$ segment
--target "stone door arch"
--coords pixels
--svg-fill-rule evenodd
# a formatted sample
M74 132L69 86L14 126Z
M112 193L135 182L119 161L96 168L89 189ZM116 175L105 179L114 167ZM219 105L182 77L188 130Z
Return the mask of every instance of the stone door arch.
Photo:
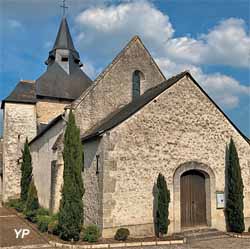
M215 192L215 176L211 168L205 164L195 161L191 161L182 164L177 168L174 174L173 181L173 203L174 209L173 207L174 215L173 213L174 219L174 232L179 232L182 230L181 223L181 176L186 172L191 171L195 171L199 172L204 175L205 179L205 183L206 203L206 222L208 226L212 226L214 224L213 217L215 217L213 213L214 213L216 205Z

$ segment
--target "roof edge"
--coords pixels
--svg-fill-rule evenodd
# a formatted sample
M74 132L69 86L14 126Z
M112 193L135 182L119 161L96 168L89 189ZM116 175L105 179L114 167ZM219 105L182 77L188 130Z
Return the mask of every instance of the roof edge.
M226 119L236 130L242 137L242 138L246 140L246 141L250 146L250 139L245 135L243 133L233 122L225 113L215 102L206 92L199 84L194 78L189 71L188 73L187 71L187 74L190 78L201 91L212 103Z
M180 76L179 77L181 78L179 78L173 83L157 95L151 99L146 103L138 109L130 116L120 122L119 122L113 126L112 126L108 129L84 136L81 137L82 142L85 142L95 138L99 136L101 136L108 131L119 125L123 122L127 120L128 118L132 116L140 110L145 106L151 102L162 93L169 89L170 87L174 85L185 76L189 77L193 82L201 91L210 101L218 110L224 117L234 128L239 134L249 145L250 147L250 139L245 135L241 131L232 121L223 111L205 91L194 78L189 71L185 71L172 77L167 80L167 81L171 79L172 78ZM165 81L160 84L164 84ZM125 107L130 104L127 104ZM103 118L102 122L104 120ZM155 87L151 88L152 89Z
M152 61L163 77L166 81L166 78L153 58L148 49L147 49L138 35L134 35L130 40L114 58L103 70L97 77L93 82L91 86L84 91L80 96L79 98L78 98L74 101L70 105L65 107L67 109L76 109L89 93L90 92L97 86L100 81L113 67L120 59L124 54L130 47L134 42L139 41L152 60Z
M55 118L49 123L48 124L43 130L39 133L29 142L29 146L35 142L35 141L41 137L51 128L55 125L61 120L63 120L63 114L61 114Z
M1 101L1 105L0 109L4 109L5 105L5 103L10 103L23 104L27 104L34 105L38 102L36 101L23 101L19 100L21 101L9 100L3 100Z
M173 76L159 84L149 89L142 95L140 97L144 96L144 94L148 94L147 93L155 88L159 87L159 85L166 84L168 80L169 81L172 80L175 78L177 79L164 90L162 91L157 95L153 97L147 102L139 108L134 111L130 117L132 116L140 110L146 105L152 101L163 92L169 88L181 79L188 73L187 71L183 71L183 72ZM112 126L108 129L93 133L89 135L85 136L84 135L81 137L82 141L86 141L101 135L117 126L129 118L129 117L125 119ZM116 110L112 113L116 114L118 111L118 113L132 103L131 101L130 103L129 103L121 108L121 109ZM101 122L106 119L105 117Z

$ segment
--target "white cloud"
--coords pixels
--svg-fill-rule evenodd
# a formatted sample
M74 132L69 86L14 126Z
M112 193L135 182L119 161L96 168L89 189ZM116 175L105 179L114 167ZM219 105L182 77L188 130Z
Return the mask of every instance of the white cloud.
M8 22L9 26L12 28L21 28L22 27L22 23L18 21L13 19L9 19Z
M250 35L246 31L244 20L240 19L232 18L227 19L221 22L206 35L202 37L206 41L208 48L205 53L205 57L207 61L213 63L229 65L243 67L250 67L249 61L250 51Z
M220 64L233 66L240 67L249 67L250 45L250 38L249 34L247 34L244 21L240 19L233 18L229 18L229 19L222 21L216 26L206 34L202 34L198 39L194 39L186 37L183 37L172 39L165 44L165 49L166 55L176 60L183 60L187 62L198 64Z
M250 87L244 86L246 85L241 85L238 81L233 78L226 75L220 74L222 73L205 74L200 67L194 66L196 65L188 64L176 63L168 59L164 58L156 58L157 63L165 74L170 77L182 71L187 70L191 72L191 73L197 81L212 98L221 106L228 108L233 108L238 105L240 100L240 96L245 95L250 95Z
M120 30L125 30L131 29L135 33L143 31L144 36L150 39L156 39L155 34L158 33L158 39L164 41L171 37L173 33L173 29L168 17L147 2L141 1L133 2L123 3L117 6L112 6L104 8L91 8L84 11L75 19L81 25L85 25L92 28L98 32L107 33L120 32ZM157 26L155 25L157 22Z
M167 77L185 70L190 70L197 80L215 101L224 107L233 108L237 106L242 95L249 94L249 88L241 84L236 79L219 73L209 74L205 74L200 67L204 64L216 64L229 65L235 67L249 67L249 57L250 37L246 30L245 24L243 20L234 18L230 18L221 22L210 30L206 34L202 34L195 38L191 37L174 37L174 29L168 16L159 10L152 4L147 1L131 1L123 2L117 5L111 5L99 7L92 7L83 11L75 18L76 28L78 31L77 44L83 54L86 51L93 51L94 57L103 60L114 56L123 45L134 35L139 35L152 54ZM94 68L90 67L87 71L94 72Z
M137 1L135 2L127 2L117 5L113 5L106 7L93 7L82 12L75 19L79 33L77 38L78 44L83 51L87 49L93 48L94 51L98 52L99 56L105 54L103 47L99 45L105 42L105 46L109 46L109 54L117 44L122 44L133 36L135 35L139 35L156 49L161 48L164 43L173 36L174 31L167 15L165 15L148 2L144 1Z

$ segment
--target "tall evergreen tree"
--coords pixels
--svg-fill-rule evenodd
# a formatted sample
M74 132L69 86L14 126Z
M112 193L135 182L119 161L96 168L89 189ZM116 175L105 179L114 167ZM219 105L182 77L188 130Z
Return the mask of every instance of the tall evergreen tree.
M33 180L32 180L29 186L29 188L27 200L25 206L25 213L28 213L26 212L37 210L39 207L39 203L37 193L37 191Z
M167 234L168 230L169 220L168 221L169 211L170 193L167 187L167 184L165 178L162 174L159 174L157 180L157 191L158 189L157 198L157 212L156 214L158 231L161 235L166 234Z
M79 237L83 222L83 200L82 200L84 192L82 178L81 174L82 166L82 146L80 138L80 131L76 125L74 115L70 110L67 126L64 137L64 149L63 153L64 165L62 197L60 204L59 215L59 221L60 237L65 240L79 240Z
M243 192L243 188L244 188L242 179L241 175L241 171L239 161L237 150L234 142L232 138L231 138L228 150L227 163L226 167L227 173L226 171L227 181L227 194L226 205L227 223L229 231L233 232L242 233L245 229L243 207L244 209L243 200L244 199Z
M24 145L24 148L22 152L22 156L21 173L21 200L24 202L26 202L28 196L29 186L31 182L32 178L32 160L30 152L28 143L28 139L26 137L26 141Z

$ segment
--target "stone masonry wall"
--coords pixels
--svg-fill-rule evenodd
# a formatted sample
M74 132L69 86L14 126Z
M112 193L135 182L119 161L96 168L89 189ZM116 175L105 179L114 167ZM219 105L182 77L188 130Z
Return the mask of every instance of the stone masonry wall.
M40 101L36 103L37 118L37 122L46 124L48 123L56 117L64 112L64 110L65 106L69 104L71 102L64 102L46 101Z
M25 104L5 103L4 116L4 130L3 137L4 137L3 154L3 200L6 201L10 198L14 198L19 197L20 191L20 185L21 173L20 169L21 165L21 159L20 161L22 155L21 151L23 147L26 137L30 140L36 135L37 131L35 106L31 104Z
M185 77L163 93L130 118L106 134L109 144L110 150L106 151L107 156L104 165L103 209L108 211L103 213L103 236L108 237L113 236L117 228L121 226L129 228L132 235L148 235L153 233L153 187L160 172L165 175L171 196L170 211L169 215L170 221L169 233L180 231L180 202L173 203L179 193L180 187L175 187L175 193L173 183L174 173L180 165L192 161L204 164L216 175L211 186L211 226L221 230L225 230L225 219L223 209L216 209L215 191L224 191L225 152L225 148L232 136L236 144L239 156L244 186L244 203L245 207L244 212L247 221L250 216L250 210L249 206L250 200L250 146L222 114L189 78Z
M86 95L82 100L78 99L77 101L78 105L75 112L78 126L81 128L81 133L83 133L109 114L117 109L130 102L132 98L132 75L135 70L140 70L144 75L145 79L141 83L141 93L163 81L165 79L153 61L153 60L138 38L134 38L116 62L115 60L103 75L98 77L93 86L82 95Z
M65 120L60 120L60 121L43 134L42 136L33 142L30 146L33 164L33 173L35 184L37 189L38 197L40 205L46 208L51 208L55 210L58 208L58 201L55 200L60 199L60 185L62 184L63 164L62 159L60 156L60 152L54 151L52 148L56 141L58 137L64 130L65 124ZM55 191L55 199L51 201L51 193ZM53 172L58 174L53 176L54 183L52 182L51 175L52 171ZM53 171L53 167L58 167L58 169ZM52 190L53 185L55 189Z
M83 197L84 209L84 224L96 224L102 227L102 208L101 204L102 200L102 181L103 177L102 172L103 158L102 149L103 145L100 139L97 139L84 144L83 151L84 149L84 167L83 180L85 192ZM97 170L97 162L98 164L98 173Z
M51 192L50 205L50 209L52 213L56 213L59 211L61 196L61 192L63 185L63 180L64 164L62 151L57 151L56 154L56 158L58 159L53 162L52 160L51 167L52 167L51 172Z

